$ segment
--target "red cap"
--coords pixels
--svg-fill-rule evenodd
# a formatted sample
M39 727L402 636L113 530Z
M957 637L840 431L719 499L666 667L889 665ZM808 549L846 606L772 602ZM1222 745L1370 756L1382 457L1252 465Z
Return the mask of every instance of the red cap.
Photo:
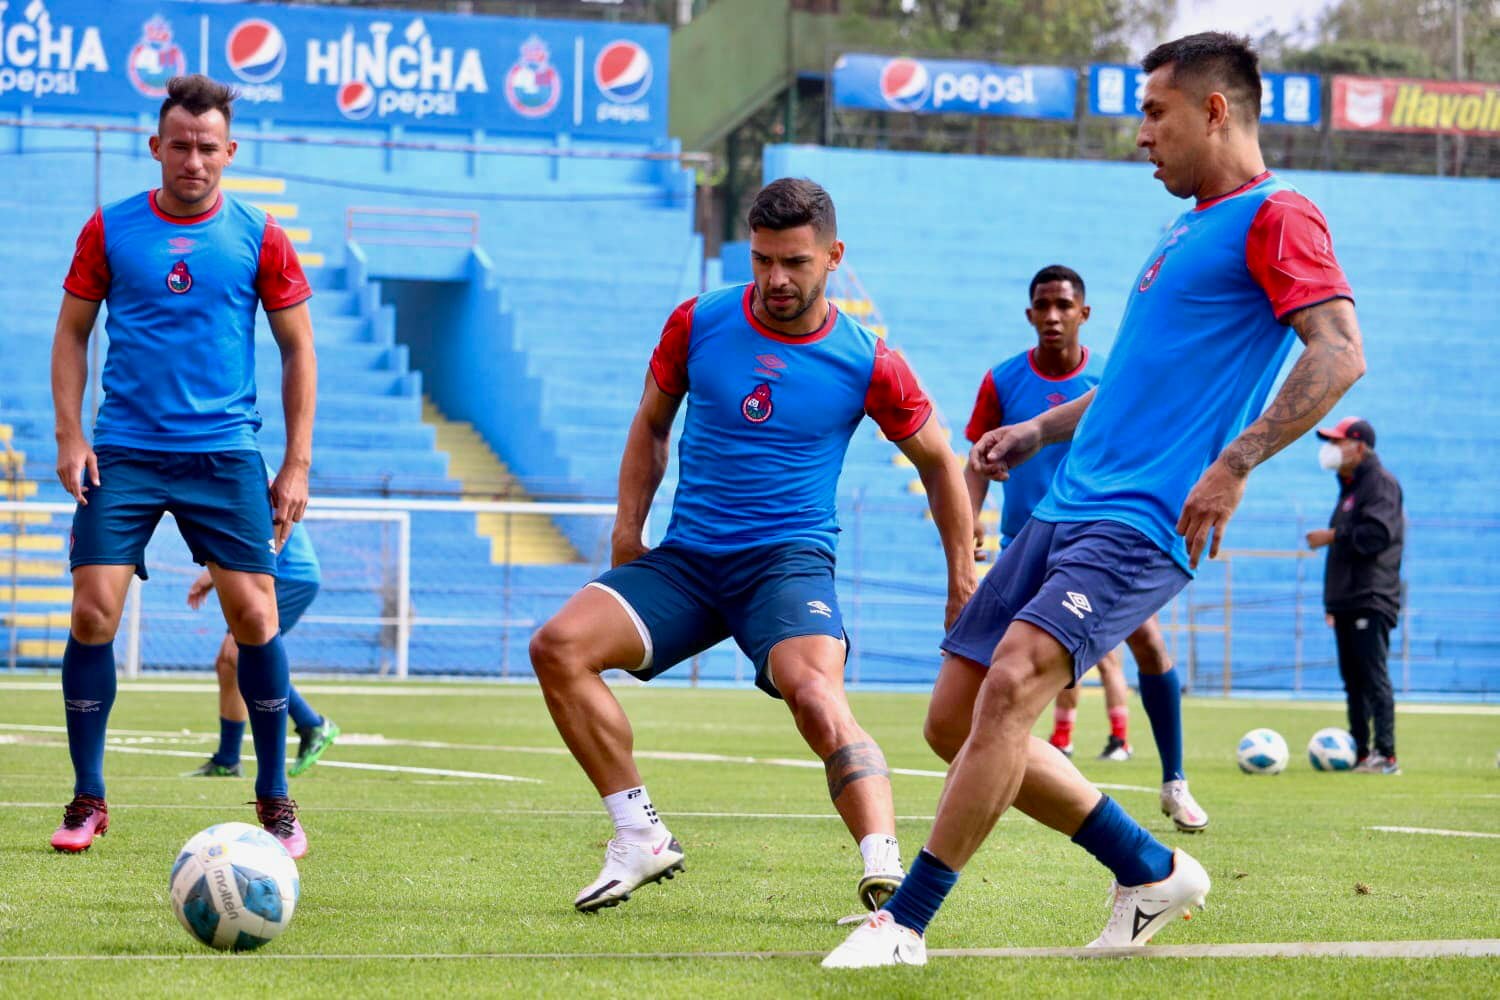
M1362 442L1372 449L1375 447L1375 433L1373 427L1361 417L1351 416L1340 420L1333 428L1320 428L1315 432L1319 438L1329 441L1344 440L1353 440Z

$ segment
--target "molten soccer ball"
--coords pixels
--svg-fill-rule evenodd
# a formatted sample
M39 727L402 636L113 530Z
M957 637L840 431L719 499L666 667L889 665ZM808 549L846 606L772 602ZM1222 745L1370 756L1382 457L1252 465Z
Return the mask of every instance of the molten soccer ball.
M280 935L290 922L301 890L296 863L271 833L247 823L233 822L213 825L188 840L171 869L170 892L174 909L185 929L200 942L219 950L252 950Z
M1357 750L1353 737L1345 730L1335 727L1329 727L1316 732L1308 743L1307 751L1310 763L1316 771L1344 771L1351 770L1357 762Z
M1248 732L1240 741L1237 752L1238 765L1243 772L1250 774L1277 774L1283 770L1289 760L1289 752L1283 737L1271 729L1259 728Z

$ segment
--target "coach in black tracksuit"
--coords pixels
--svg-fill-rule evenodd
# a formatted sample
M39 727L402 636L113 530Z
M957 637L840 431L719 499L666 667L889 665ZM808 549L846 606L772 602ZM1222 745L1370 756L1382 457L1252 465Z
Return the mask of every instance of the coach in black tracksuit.
M1320 465L1338 472L1339 500L1327 528L1307 533L1309 548L1328 547L1324 591L1325 610L1335 631L1340 671L1346 691L1350 729L1359 751L1358 771L1391 774L1399 773L1395 749L1393 692L1387 667L1390 631L1395 625L1400 606L1400 568L1404 538L1402 487L1375 455L1375 432L1368 422L1353 416L1317 433L1325 442L1319 453ZM1374 727L1373 753L1370 741L1370 722Z

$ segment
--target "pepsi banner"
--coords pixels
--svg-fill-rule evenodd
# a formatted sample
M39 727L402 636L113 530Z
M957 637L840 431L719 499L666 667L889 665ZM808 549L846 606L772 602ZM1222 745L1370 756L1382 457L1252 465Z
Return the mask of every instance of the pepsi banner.
M651 141L666 137L668 30L663 26L433 14L429 12L246 4L205 4L174 0L0 0L0 110L77 113L148 113L156 111L171 76L200 71L237 87L239 115L283 123L473 129Z
M1075 118L1077 75L1074 69L1045 66L1012 67L978 62L911 58L861 54L842 54L835 62L833 72L834 99L836 107L927 114L949 113L994 115L1066 120Z
M1263 123L1302 126L1317 126L1321 118L1321 96L1320 77L1314 74L1299 74L1264 72L1262 76L1262 103L1260 119ZM1089 112L1097 116L1134 117L1139 115L1147 73L1136 65L1094 64L1089 69Z

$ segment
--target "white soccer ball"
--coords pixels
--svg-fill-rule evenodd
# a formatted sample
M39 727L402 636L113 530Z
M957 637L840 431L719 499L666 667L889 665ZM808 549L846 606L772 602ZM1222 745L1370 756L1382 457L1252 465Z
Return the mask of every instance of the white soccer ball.
M1320 771L1349 771L1357 764L1357 748L1354 740L1350 733L1337 727L1329 727L1320 730L1310 739L1307 749L1309 760L1314 769Z
M235 822L213 825L192 837L179 854L171 869L170 892L175 913L186 930L199 941L218 950L254 950L276 937L290 924L300 893L300 881L296 864L278 840L269 832L247 823Z
M1268 728L1259 728L1250 731L1239 742L1237 753L1238 765L1243 772L1250 774L1263 774L1272 775L1282 772L1289 759L1288 747L1280 734Z

